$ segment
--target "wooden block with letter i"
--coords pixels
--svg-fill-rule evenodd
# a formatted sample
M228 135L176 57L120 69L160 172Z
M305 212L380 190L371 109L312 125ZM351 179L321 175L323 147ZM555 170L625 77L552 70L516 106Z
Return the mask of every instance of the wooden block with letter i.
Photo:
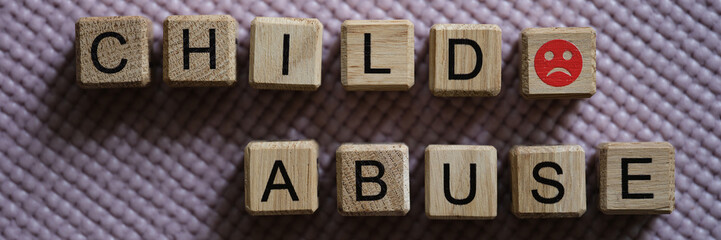
M295 90L316 90L321 84L322 46L323 25L317 19L305 18L256 17L251 23L250 62L249 82L251 86L258 89Z
M429 87L434 96L451 97L497 96L501 89L501 29L497 25L489 24L435 24L431 29L429 47Z
M409 158L408 147L404 144L342 144L336 152L337 184L337 193L338 211L345 216L401 216L406 214L410 209L409 174Z
M166 84L172 87L196 87L229 86L236 82L236 43L237 21L230 16L226 15L202 15L184 16L176 15L167 17L164 22L163 63L163 78Z
M406 91L414 85L414 31L413 24L407 20L345 20L341 27L341 80L345 90L382 91Z
M497 214L497 156L496 149L491 146L455 145L430 145L426 148L425 157L425 199L426 215L432 219L494 219Z
M521 93L526 99L549 98L588 98L595 94L596 90L596 34L594 29L589 27L556 27L552 28L527 28L522 31L520 40L521 62Z
M559 145L557 146L516 146L510 151L512 191L512 211L518 218L574 217L580 217L586 212L585 157L584 149L577 145Z
M630 143L612 142L598 145L599 152L600 200L600 209L607 214L668 214L674 210L675 196L675 151L672 145L666 142L636 142Z
M136 16L123 16L119 17L84 17L79 19L76 24L76 55L77 81L80 87L85 88L144 87L150 82L150 44L152 32L152 24L150 20L144 17Z
M317 143L311 139L302 141L282 141L264 142L258 141L249 143L245 150L244 166L245 170L245 198L246 210L252 215L313 214L318 206L318 171L317 167L318 149Z

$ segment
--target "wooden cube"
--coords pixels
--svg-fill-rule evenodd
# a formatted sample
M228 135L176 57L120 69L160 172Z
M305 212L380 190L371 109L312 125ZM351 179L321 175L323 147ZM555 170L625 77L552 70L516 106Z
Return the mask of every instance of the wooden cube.
M577 145L561 145L557 146L515 146L510 153L512 180L512 211L518 218L564 217L580 217L586 212L585 157L584 149Z
M176 15L167 17L164 22L163 49L163 76L165 83L172 87L194 87L227 86L233 85L236 81L236 49L237 21L228 15L202 15L182 16Z
M674 210L675 194L675 151L672 145L666 142L636 142L632 143L612 142L599 145L600 208L605 214L668 214Z
M137 16L124 16L122 17L84 17L79 19L76 24L76 66L77 82L80 87L86 88L145 87L150 81L150 42L152 38L152 23L148 18Z
M497 156L496 149L492 146L452 145L429 145L425 152L425 201L426 215L432 219L492 219L497 216Z
M593 28L587 27L577 27L567 28L556 27L554 28L527 28L522 31L520 43L521 59L521 93L526 99L549 98L590 98L596 91L596 34Z
M342 216L401 216L406 214L410 209L409 174L409 158L408 147L404 144L342 144L336 152L338 210Z
M245 199L246 209L251 215L312 214L318 207L318 171L317 167L318 145L314 140L305 140L303 141L275 141L271 142L257 141L249 143L245 150L244 166L245 170Z
M502 42L501 35L501 28L493 24L436 24L431 27L429 49L429 87L434 96L453 97L497 96L501 89L501 46Z
M341 27L341 80L345 90L384 91L405 91L411 88L414 84L414 26L409 20L345 20Z
M250 61L249 84L256 89L295 90L317 90L321 84L322 44L323 25L317 19L311 18L256 17L251 23Z

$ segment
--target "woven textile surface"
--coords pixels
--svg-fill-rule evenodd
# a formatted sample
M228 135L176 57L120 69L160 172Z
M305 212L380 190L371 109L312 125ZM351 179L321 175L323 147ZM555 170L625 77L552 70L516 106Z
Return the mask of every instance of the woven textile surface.
M547 1L429 1L412 0L348 1L175 1L73 1L0 0L0 239L231 239L254 238L360 239L371 238L411 239L464 238L666 238L721 238L721 14L721 1ZM669 215L607 216L598 210L597 144L609 141L669 141L676 149L676 210ZM516 144L579 144L586 150L588 211L579 219L520 220L511 214L508 150ZM250 217L244 210L243 149L250 140L315 139L319 144L319 209L311 216ZM597 31L597 93L588 100L524 100L520 95L518 35L524 27L591 26ZM153 20L152 82L150 87L138 89L82 90L75 84L75 21L83 16L142 15ZM498 148L498 217L489 221L431 221L425 216L423 151L428 144L488 144ZM342 217L336 211L335 149L345 142L405 142L410 148L411 211L405 217ZM238 85L228 88L170 88L162 83L162 22L168 15L227 14L238 20ZM323 86L316 92L258 91L248 87L249 24L255 16L315 17L323 23ZM428 38L430 27L436 23L490 23L502 27L502 90L499 96L487 98L434 98L428 89ZM345 19L410 19L415 25L415 85L409 92L346 92L340 84L340 26Z

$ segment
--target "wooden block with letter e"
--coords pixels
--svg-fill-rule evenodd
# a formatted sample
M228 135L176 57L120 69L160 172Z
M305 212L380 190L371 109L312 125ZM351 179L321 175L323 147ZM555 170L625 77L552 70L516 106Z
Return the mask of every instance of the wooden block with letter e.
M163 80L172 87L230 86L236 82L236 43L237 21L230 16L226 15L202 15L184 16L176 15L167 17L164 22L163 63Z
M434 96L455 97L492 96L498 95L501 89L501 28L493 24L435 24L431 29L429 47L429 87Z
M245 150L244 166L245 170L245 198L246 210L252 215L308 214L312 214L318 208L318 171L317 167L318 149L317 143L311 139L302 141L292 141L252 142L248 144Z
M596 90L596 34L594 29L589 27L556 27L552 28L527 28L522 31L520 43L521 59L521 93L526 99L549 98L588 98L595 94Z
M567 217L579 217L586 212L585 153L581 146L575 145L560 145L556 146L515 146L510 153L512 181L512 211L518 218Z
M341 81L346 90L386 91L409 90L414 84L414 31L413 24L407 20L345 20L341 27Z
M492 146L452 145L429 145L425 152L425 200L426 215L432 219L491 219L497 217L497 156L496 149Z
M404 144L342 144L336 152L337 182L337 195L338 209L341 215L348 216L401 216L406 214L410 209L409 174L409 158L408 147Z
M310 18L256 17L251 23L250 62L249 82L252 87L259 89L294 90L316 90L321 84L322 44L323 25L316 19Z
M668 214L674 210L675 196L675 151L672 145L666 142L636 142L630 143L612 142L599 145L600 209L607 214Z
M85 88L144 87L150 82L150 42L152 38L152 24L149 19L139 16L122 16L120 17L84 17L79 19L76 24L76 57L77 81L80 87Z

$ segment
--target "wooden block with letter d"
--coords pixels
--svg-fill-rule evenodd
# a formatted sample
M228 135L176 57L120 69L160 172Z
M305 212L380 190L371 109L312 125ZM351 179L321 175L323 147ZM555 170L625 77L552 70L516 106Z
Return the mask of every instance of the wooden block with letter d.
M164 22L163 63L163 78L166 84L172 87L195 87L228 86L233 85L236 81L236 47L237 21L228 15L201 15L185 16L175 15L167 17Z
M512 211L517 217L522 218L569 217L580 217L586 212L585 153L581 146L575 145L558 145L556 146L516 146L510 151L512 191Z
M630 143L612 142L598 145L599 152L600 200L600 210L607 214L668 214L674 210L675 196L675 151L672 145L666 142L636 142Z
M432 219L494 219L497 214L497 156L496 149L492 146L452 145L430 145L426 148L425 157L425 200L426 215Z
M245 172L245 198L246 210L252 215L311 214L318 208L318 171L317 167L318 145L314 140L305 140L303 141L278 141L266 142L258 141L249 143L245 150L244 164Z
M497 25L489 24L436 24L431 28L429 46L429 87L434 96L455 97L492 96L498 95L501 89L501 29Z
M259 89L294 90L316 90L321 84L322 44L323 25L317 19L306 18L256 17L251 23L250 60L249 84L253 87Z
M144 87L150 82L150 42L152 38L152 24L150 20L144 17L136 16L123 16L119 17L84 17L79 19L76 24L76 55L77 81L80 87L85 88Z
M410 209L409 174L409 158L408 147L404 144L343 144L336 151L337 185L337 193L338 211L345 216L401 216L406 214Z
M341 27L341 80L345 90L382 91L404 91L410 89L414 84L414 31L413 24L407 20L345 20Z

